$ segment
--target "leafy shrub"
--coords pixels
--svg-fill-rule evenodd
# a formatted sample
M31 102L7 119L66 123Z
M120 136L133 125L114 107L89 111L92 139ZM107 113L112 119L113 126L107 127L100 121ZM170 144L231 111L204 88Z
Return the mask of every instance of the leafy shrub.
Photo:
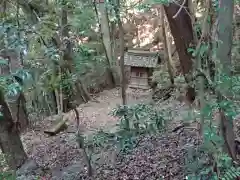
M112 115L116 117L120 118L119 129L115 134L116 134L116 139L118 143L120 149L123 151L131 149L136 142L136 137L139 135L149 133L156 133L163 129L164 125L165 125L165 121L162 114L155 110L153 106L144 104L135 104L137 105L127 106L119 106L112 111L111 114Z
M218 109L221 108L225 110L225 114L231 119L235 117L237 113L236 108L232 102L225 100L218 103L214 102L210 102L206 103L205 107L203 108L201 113L203 114L205 119L204 124L203 131L204 131L202 143L197 147L189 147L187 153L186 162L185 160L186 168L186 172L188 179L194 180L197 179L236 179L240 173L240 169L236 168L231 157L223 151L223 147L224 143L223 137L219 133L219 126L217 122L213 120L213 112Z

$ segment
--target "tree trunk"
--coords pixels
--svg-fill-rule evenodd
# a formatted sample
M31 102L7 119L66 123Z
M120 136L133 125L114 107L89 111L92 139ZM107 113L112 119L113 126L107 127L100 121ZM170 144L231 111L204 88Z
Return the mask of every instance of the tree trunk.
M230 0L220 0L219 2L220 8L220 10L218 16L218 38L217 59L220 61L221 65L220 70L221 68L221 72L229 77L231 77L231 58L232 38L232 34L233 26L232 28L234 2ZM229 156L233 158L233 160L236 160L236 155L234 145L235 136L233 126L233 120L225 115L225 111L223 108L219 108L220 116L220 126L221 132L225 142L223 149L229 154ZM231 87L230 87L223 93L225 93L229 96L231 96ZM225 99L219 94L218 95L218 101L219 103Z
M211 39L214 39L212 38L216 36L213 34L211 33L213 33L214 19L215 19L214 16L216 16L214 10L214 6L213 8L212 2L210 2L209 9L210 9L209 12L209 16L208 20L210 21L209 24L209 34L213 36L212 37L208 37L209 45L207 60L207 63L209 71L209 75L212 82L214 82L215 78L215 64L213 56L214 52L213 54L213 49L214 43L215 43L217 42L212 42Z
M188 103L192 103L195 99L196 93L194 88L189 85L190 80L191 81L192 77L193 63L191 58L192 58L191 54L188 52L188 48L192 46L194 42L194 38L193 33L192 24L190 16L189 17L188 1L182 0L179 1L179 2L183 8L182 8L178 5L174 3L170 3L168 6L164 6L165 12L168 20L172 35L173 35L176 46L177 51L179 56L180 64L185 80L188 85L186 89L186 95L188 100L189 98L190 102Z
M125 76L124 58L124 31L122 23L120 16L120 12L119 9L120 7L118 6L119 2L118 1L115 5L114 3L114 10L116 15L118 27L119 28L120 40L120 60L121 76L122 76L121 79L121 88L122 100L122 104L125 105L126 105L127 101L126 103L126 84L127 84Z
M26 108L26 100L24 95L21 91L17 96L13 97L15 99L11 99L8 104L11 111L12 117L15 121L15 122L19 123L20 127L19 126L21 132L25 130L29 125L28 114Z
M115 37L117 29L117 26L115 22L113 20L110 25L111 29L110 27L111 31L111 43L113 54L113 60L116 62L116 69L114 69L114 72L116 72L116 76L117 76L115 79L115 83L116 87L118 85L120 85L120 78L119 67L119 63L117 63L119 61L117 60L118 56L117 39Z
M106 49L107 56L111 67L117 63L113 62L113 54L111 44L111 40L109 24L108 15L106 7L104 3L99 3L98 6L98 10L97 15L98 15L101 26L101 31L103 39L103 43Z
M24 163L27 158L27 156L24 150L20 137L19 132L14 128L15 124L12 117L11 112L4 98L4 95L2 91L0 91L0 99L1 111L3 115L2 119L0 121L0 147L4 155L6 155L6 159L9 166L12 170L16 170L18 168Z
M109 67L108 72L109 70L109 75L112 81L112 87L114 87L116 85L117 81L117 74L114 70L117 64L116 65L116 61L113 50L114 46L113 45L113 39L111 38L109 22L107 10L104 3L99 3L98 6L98 8L96 2L94 2L94 5L95 11L99 25L101 33L101 35L102 45L103 45Z
M18 94L13 97L9 98L11 99L11 102L9 102L9 107L12 113L13 119L21 125L20 128L21 131L25 130L29 124L29 121L27 112L25 96L23 92L19 92ZM0 56L1 56L9 61L9 64L7 68L2 67L1 70L1 74L4 75L10 74L15 72L22 67L20 59L17 52L15 50L7 49L6 50L2 50ZM20 78L16 76L15 79L20 85L21 86L23 86L23 80Z
M64 6L62 9L61 15L62 15L61 19L61 23L62 31L60 36L59 37L56 33L54 38L53 38L56 43L56 47L61 50L63 51L63 58L62 56L63 63L62 65L58 64L57 66L61 66L61 73L69 75L69 74L74 72L75 70L73 60L73 45L69 38L69 29L67 25L68 25L68 15L67 11ZM66 99L62 102L68 104L63 104L64 107L71 107L71 103L73 100L75 104L79 104L86 101L91 100L91 98L79 77L78 77L77 81L73 84L72 85L72 90L74 95L72 97L68 97L65 91L61 92L63 93L65 98L68 98L68 100ZM57 73L55 74L59 74L59 69ZM67 111L71 109L65 109ZM67 40L62 40L65 38ZM66 45L64 47L63 43L64 44Z
M171 52L170 54L168 47L170 46L168 46L168 42L167 37L168 39L166 32L165 22L164 18L165 20L164 9L162 5L161 10L161 21L162 31L164 42L164 59L166 63L167 61L167 66L170 79L171 84L173 85L174 83L174 79L173 68L172 64L170 60L171 56Z
M184 76L187 83L189 82L189 76L191 77L193 63L191 59L191 54L187 51L193 41L193 32L191 20L187 11L188 11L188 3L183 4L183 1L184 0L181 0L180 3L181 5L182 3L184 7L187 7L181 9L180 6L174 3L170 3L169 6L164 6L164 7L171 31L172 35L173 35L179 57L180 63L182 70Z

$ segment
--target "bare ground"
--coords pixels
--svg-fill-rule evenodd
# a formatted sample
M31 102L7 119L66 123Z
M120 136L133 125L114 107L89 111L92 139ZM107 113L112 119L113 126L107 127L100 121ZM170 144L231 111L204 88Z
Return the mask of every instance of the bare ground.
M45 130L53 124L56 117L49 117L40 122L36 122L30 130L22 135L22 139L27 153L29 157L34 159L39 165L48 169L58 169L64 167L81 159L81 153L78 149L76 142L75 136L76 128L75 113L72 111L63 115L67 118L68 129L60 133L55 136L49 136L43 132ZM86 104L81 105L76 109L79 111L80 119L80 126L82 133L89 134L98 130L103 129L108 129L116 125L117 119L109 115L109 113L116 105L120 103L119 92L118 88L112 90L104 91L100 93L97 99L100 103L93 102L89 102Z

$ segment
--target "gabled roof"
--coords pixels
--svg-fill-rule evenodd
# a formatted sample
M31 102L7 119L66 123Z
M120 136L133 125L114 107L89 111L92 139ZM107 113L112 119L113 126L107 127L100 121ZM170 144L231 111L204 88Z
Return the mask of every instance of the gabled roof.
M125 53L124 58L124 65L136 67L144 67L153 68L157 66L159 59L159 53L157 52L144 51L136 50L129 50Z

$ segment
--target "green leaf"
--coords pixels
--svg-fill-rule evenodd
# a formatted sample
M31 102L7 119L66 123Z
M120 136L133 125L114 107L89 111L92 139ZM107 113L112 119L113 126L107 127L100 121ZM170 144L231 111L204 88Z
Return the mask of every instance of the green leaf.
M8 60L4 59L1 59L0 57L0 66L3 65L8 65Z

